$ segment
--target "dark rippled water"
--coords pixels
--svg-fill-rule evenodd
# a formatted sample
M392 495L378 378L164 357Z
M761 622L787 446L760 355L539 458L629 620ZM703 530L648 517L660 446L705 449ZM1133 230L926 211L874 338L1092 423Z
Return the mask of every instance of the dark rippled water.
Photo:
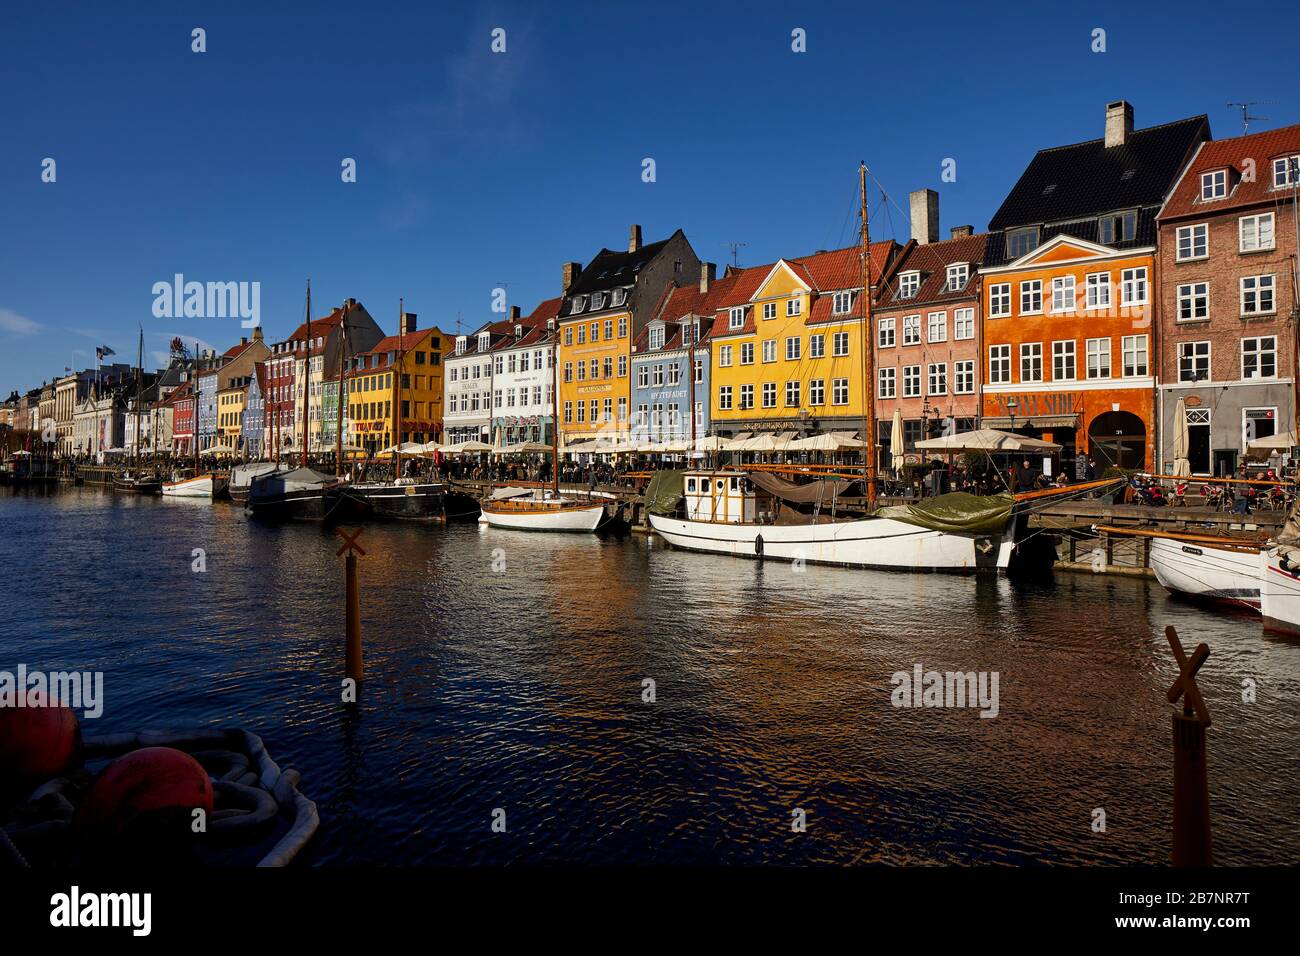
M705 863L1164 863L1168 857L1172 769L1165 690L1177 674L1162 629L1174 623L1188 645L1205 640L1213 651L1200 679L1212 712L1210 779L1218 862L1256 865L1300 862L1300 644L1263 634L1257 618L1211 613L1170 600L1157 585L1128 579L1068 574L1047 585L784 566L674 552L656 540L536 535L462 527L369 526L362 538L363 610L367 679L359 709L341 707L343 573L333 533L314 526L263 527L228 503L176 502L81 489L40 494L0 492L0 565L6 589L0 667L104 670L107 708L90 732L239 724L260 733L280 764L297 767L323 821L303 861L310 864ZM918 663L927 669L999 671L1000 714L984 720L974 710L893 708L890 675ZM490 831L493 809L506 810L507 833ZM807 832L791 832L792 809L807 812ZM1243 679L1258 683L1257 703L1240 699ZM191 571L194 548L206 551L207 572ZM656 703L642 702L643 679L656 681ZM1107 831L1092 832L1092 810L1106 811Z

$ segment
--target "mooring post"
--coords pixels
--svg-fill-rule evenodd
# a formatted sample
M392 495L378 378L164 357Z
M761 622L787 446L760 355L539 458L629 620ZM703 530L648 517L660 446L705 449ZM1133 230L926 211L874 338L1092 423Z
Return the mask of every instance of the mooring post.
M344 545L337 550L336 555L343 555L346 551L345 562L345 677L359 682L363 676L363 665L357 556L366 554L357 541L364 528L358 528L351 534L341 528L335 530L344 540Z
M1195 675L1209 655L1209 647L1204 642L1197 646L1190 659L1186 656L1174 626L1167 626L1166 635L1179 667L1180 675L1168 692L1167 699L1172 704L1183 698L1183 711L1171 714L1174 749L1174 794L1172 862L1175 867L1212 866L1212 851L1207 769L1206 731L1211 723L1209 712L1195 682Z

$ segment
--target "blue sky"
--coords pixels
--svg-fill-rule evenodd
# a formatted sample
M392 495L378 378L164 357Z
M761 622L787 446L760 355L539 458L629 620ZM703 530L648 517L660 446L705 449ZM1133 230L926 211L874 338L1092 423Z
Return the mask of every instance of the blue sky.
M701 258L722 263L738 241L742 266L851 242L858 160L865 159L891 200L872 195L873 238L907 237L907 192L926 186L939 190L942 228L968 223L983 228L1036 149L1101 136L1106 101L1128 98L1140 127L1207 112L1216 137L1239 134L1242 123L1227 101L1259 100L1257 130L1300 122L1285 30L1188 2L1169 15L1151 5L1097 3L1058 11L1053 5L700 3L394 4L6 4L0 16L0 218L0 391L36 386L71 365L91 365L101 342L133 361L138 324L152 355L174 335L224 349L241 335L238 319L155 319L151 286L180 272L191 280L260 282L262 326L272 341L301 321L305 280L311 277L315 315L353 295L391 332L401 295L426 325L469 331L491 317L492 290L501 285L524 311L559 291L561 264L626 244L629 224L641 223L648 242L683 228ZM192 28L207 30L207 53L191 53ZM357 183L340 181L345 156L357 161ZM807 53L791 52L791 30L806 30ZM491 53L491 30L506 30L506 53ZM957 182L940 182L944 159L956 159ZM57 162L57 182L40 182L45 157ZM1091 52L1093 29L1106 30L1106 53ZM656 160L656 182L640 178L645 157Z

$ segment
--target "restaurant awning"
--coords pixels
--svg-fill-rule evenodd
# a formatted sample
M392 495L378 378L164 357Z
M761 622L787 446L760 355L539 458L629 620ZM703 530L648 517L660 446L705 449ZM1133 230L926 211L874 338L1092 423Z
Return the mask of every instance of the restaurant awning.
M984 428L997 429L1008 429L1028 427L1040 429L1065 428L1080 428L1080 415L1076 413L1063 415L1035 415L1010 417L1006 416L983 417L980 422Z

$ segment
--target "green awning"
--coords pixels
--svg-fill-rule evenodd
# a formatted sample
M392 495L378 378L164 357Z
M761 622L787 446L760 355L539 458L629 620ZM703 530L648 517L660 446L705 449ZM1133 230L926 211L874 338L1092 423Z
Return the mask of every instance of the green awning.
M645 505L651 514L666 516L674 515L683 497L685 470L657 470L652 477L645 494Z

